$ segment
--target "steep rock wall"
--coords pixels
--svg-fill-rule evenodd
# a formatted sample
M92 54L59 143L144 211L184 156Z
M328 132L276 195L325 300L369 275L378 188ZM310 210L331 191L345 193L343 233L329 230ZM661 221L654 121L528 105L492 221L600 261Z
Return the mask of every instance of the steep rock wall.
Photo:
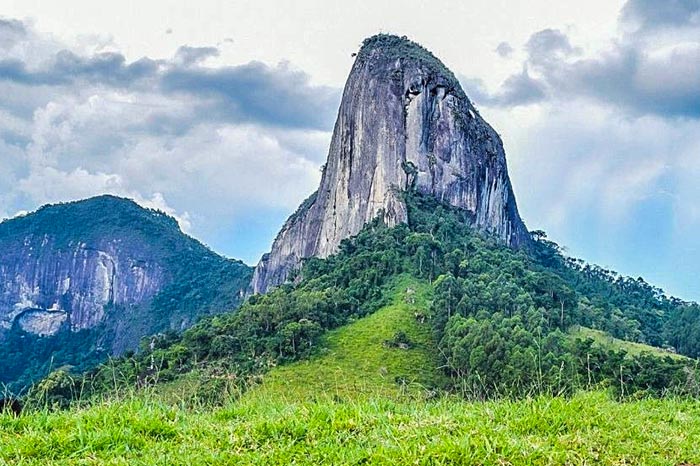
M507 171L505 155L500 137L480 116L451 72L429 52L411 41L394 36L380 35L366 40L356 59L345 87L320 187L285 224L273 243L271 252L264 256L256 268L251 287L254 293L261 293L284 282L291 272L307 257L325 257L336 251L341 241L358 233L365 224L380 215L389 226L407 221L407 213L398 191L415 189L473 213L473 222L476 227L496 236L510 246L519 247L529 242L529 235L519 215Z
M0 260L0 327L10 329L16 318L23 330L40 335L53 335L64 326L74 331L92 328L103 321L107 305L131 305L141 303L153 297L170 279L162 266L131 245L124 247L115 239L89 244L78 242L57 246L49 235L27 235L19 245L3 244Z

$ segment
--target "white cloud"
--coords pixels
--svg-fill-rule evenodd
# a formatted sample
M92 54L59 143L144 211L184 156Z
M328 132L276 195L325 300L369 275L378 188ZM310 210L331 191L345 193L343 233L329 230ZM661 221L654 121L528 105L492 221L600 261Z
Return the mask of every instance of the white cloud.
M39 204L54 202L61 200L86 198L101 193L114 193L120 190L122 183L121 176L114 174L109 174L100 172L94 173L89 172L83 168L78 167L70 171L63 171L48 166L32 170L27 177L18 180L17 185L18 192L28 197Z
M78 199L105 193L132 198L143 206L157 208L177 218L182 229L206 240L213 230L243 222L252 213L291 211L316 187L330 136L327 131L277 120L265 121L265 113L221 113L221 105L199 83L194 91L166 92L157 82L161 74L186 67L190 77L196 79L200 60L216 53L214 48L184 48L173 61L161 61L156 68L146 60L143 70L152 74L147 83L131 81L131 76L144 76L118 54L93 55L111 48L110 38L83 39L81 47L66 50L66 44L36 33L31 24L0 22L0 89L8 96L0 101L0 158L4 176L0 180L0 212L4 218L19 210L32 210L43 204ZM207 68L205 73L215 86L234 85L241 79L255 82L257 72L262 76L255 89L262 94L268 85L291 116L297 111L309 113L305 120L317 127L313 108L301 109L302 97L317 90L308 84L306 75L288 65L272 67L257 63L240 67ZM235 100L241 91L216 87L212 90ZM242 244L241 255L257 256L261 251L250 254ZM10 59L9 68L2 69L1 59ZM227 244L228 253L236 250L237 244ZM318 88L328 98L330 90ZM49 74L70 71L54 78ZM110 72L125 78L116 81Z
M624 221L624 216L632 212L635 204L652 196L672 194L680 203L698 199L682 185L673 181L679 178L700 176L699 163L689 163L688 159L696 157L700 122L695 120L671 121L657 117L627 118L612 110L583 101L577 100L565 105L550 106L545 110L528 112L529 119L507 120L511 112L489 110L500 124L509 154L511 173L522 210L530 224L563 225L571 223L582 210L593 211L608 223Z
M283 9L275 2L262 2L254 15L241 14L234 1L222 14L206 15L207 28L195 27L197 19L177 7L163 27L152 27L163 16L161 3L139 4L139 17L127 22L119 15L122 5L99 6L85 0L75 16L62 6L29 0L15 3L9 13L38 14L41 27L63 34L61 41L25 22L23 28L0 27L0 59L11 59L4 71L17 79L0 81L0 213L6 215L41 204L108 192L135 198L139 203L173 213L188 231L226 252L251 258L266 248L284 217L317 186L319 165L325 161L334 111L332 90L312 85L318 82L341 86L362 37L381 31L407 34L435 51L455 72L481 79L487 89L506 82L496 103L520 105L516 108L483 108L482 113L503 136L520 209L530 228L541 228L588 260L601 261L628 273L651 275L632 255L653 257L661 271L675 253L692 248L699 225L700 129L692 108L683 106L697 90L697 21L680 29L652 26L650 9L639 9L640 1L629 1L647 28L615 29L622 0L569 4L538 0L520 3L503 0L450 4L446 11L414 0L409 8L392 1L377 8L361 8L349 3L330 10L319 0L304 1L309 8ZM561 56L553 71L521 66L528 57L521 47L534 32L557 27L564 32L539 45ZM625 79L590 80L591 74L624 63L616 52L639 50L632 72L608 75ZM266 228L268 238L239 245L229 238L253 219ZM173 58L180 44L217 44L234 25L234 44L221 46L217 58L211 50L192 47L185 57ZM643 250L616 256L616 251L639 240L631 230L653 229ZM264 98L256 108L246 105L246 82L259 85L258 75L273 92L253 87ZM40 72L72 69L74 80L57 80ZM506 61L493 50L503 41L515 49ZM75 37L74 31L90 31L89 26L116 34ZM167 72L185 69L168 89L161 80ZM289 58L313 77L288 65L269 66ZM203 11L221 10L219 2L204 0ZM668 226L673 234L655 237L654 226ZM276 24L275 32L260 35L260 24ZM158 59L131 67L144 53ZM664 106L664 96L675 89L673 104ZM69 53L57 67L56 54L67 48ZM573 89L551 87L562 78ZM700 253L681 257L700 264ZM508 9L512 15L489 15L497 9ZM259 63L230 66L262 59L267 65ZM253 243L257 252L241 251ZM311 99L322 107L303 105ZM612 253L600 246L609 242ZM303 127L289 129L300 120Z
M140 205L144 207L159 210L175 218L178 222L180 229L186 233L191 233L192 225L190 221L190 216L188 212L179 213L166 202L165 199L161 193L156 192L150 199L145 199L141 197L139 193L135 193L130 196L133 199Z
M104 193L130 197L142 205L159 209L176 217L184 231L202 234L223 218L236 219L241 213L255 209L285 209L291 211L317 186L320 175L318 167L331 134L317 131L270 129L254 125L201 124L176 134L151 130L155 121L167 114L173 118L186 111L186 102L166 99L161 96L93 89L85 98L78 95L61 96L36 110L31 124L30 139L25 151L14 147L13 160L25 166L11 177L4 178L3 198L23 200L15 204L32 209L42 204L88 197ZM4 158L10 158L10 151L4 151Z

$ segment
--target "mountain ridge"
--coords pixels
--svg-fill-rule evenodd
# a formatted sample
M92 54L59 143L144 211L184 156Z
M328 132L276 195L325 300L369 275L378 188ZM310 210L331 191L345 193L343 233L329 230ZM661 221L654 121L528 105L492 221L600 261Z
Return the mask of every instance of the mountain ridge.
M140 353L113 360L68 383L90 387L79 399L98 399L124 387L165 387L169 394L180 389L184 400L207 400L214 403L256 387L271 372L274 391L285 390L285 374L291 376L289 387L312 396L322 387L358 379L363 370L386 389L413 379L407 371L382 369L382 355L388 350L404 364L411 348L421 348L436 359L441 381L433 377L437 392L457 394L466 398L521 397L536 394L571 394L579 390L604 388L620 400L632 396L697 396L700 392L700 367L695 359L700 355L698 305L671 299L643 280L619 276L604 269L562 256L561 249L541 233L535 235L530 249L512 249L470 225L470 213L420 193L407 192L403 194L409 213L409 222L390 227L377 217L357 235L342 242L338 252L327 257L306 259L296 281L250 297L236 311L206 318L180 335L157 336ZM43 381L34 392L67 406L75 398ZM304 386L305 377L310 379L316 363L323 367L312 388ZM602 344L589 336L595 331L597 335L609 335L611 343ZM419 334L430 337L438 346L425 344ZM383 318L395 322L399 310L403 324L396 326ZM326 345L340 335L345 343ZM577 327L590 329L587 334L571 330Z

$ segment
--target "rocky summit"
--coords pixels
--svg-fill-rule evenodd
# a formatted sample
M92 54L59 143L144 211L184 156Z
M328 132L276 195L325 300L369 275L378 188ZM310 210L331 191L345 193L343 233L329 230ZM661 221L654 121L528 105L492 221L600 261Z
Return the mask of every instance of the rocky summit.
M357 56L346 84L320 186L286 222L274 241L271 252L263 256L255 271L252 283L252 292L261 293L286 281L292 271L298 268L302 260L309 257L326 257L336 251L341 241L358 233L365 224L379 216L390 226L405 222L407 214L401 191L415 190L470 212L472 224L477 228L497 237L511 247L523 247L531 239L519 214L508 174L502 142L495 130L481 117L450 70L426 49L404 37L381 34L365 40Z

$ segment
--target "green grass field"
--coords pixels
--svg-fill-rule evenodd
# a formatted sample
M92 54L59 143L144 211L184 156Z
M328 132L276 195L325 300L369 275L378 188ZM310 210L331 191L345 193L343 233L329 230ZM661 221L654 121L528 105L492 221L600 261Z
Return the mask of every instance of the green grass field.
M391 304L364 318L328 333L323 339L317 354L308 360L274 368L264 378L263 384L247 393L245 398L281 398L295 401L327 396L341 398L368 395L396 396L402 393L417 396L425 395L434 386L441 384L441 376L433 355L437 354L436 345L428 321L421 323L414 314L426 312L430 296L430 285L403 275L392 284L394 300ZM385 342L394 338L397 332L404 332L410 342L408 349L387 346Z
M659 465L700 464L700 403L676 400L645 400L618 404L601 393L583 393L570 399L545 397L520 401L468 402L446 399L425 402L379 396L369 400L340 402L326 401L239 400L216 410L185 410L144 397L82 409L54 413L42 412L29 414L18 419L5 415L0 418L0 465L195 465L236 464L415 464L552 465L575 464Z
M646 353L664 357L668 356L677 359L688 359L685 356L670 352L663 349L639 343L618 339L603 331L580 326L575 326L570 330L570 334L574 337L583 339L590 338L598 345L605 348L626 351L628 355L633 356L640 355Z
M198 387L195 375L165 386L165 391L134 392L121 398L63 411L40 410L18 417L0 414L0 465L289 465L348 465L369 464L402 465L598 465L661 465L700 464L700 402L677 399L648 399L619 403L602 392L582 392L570 398L540 397L515 401L467 401L449 396L429 399L429 388L441 382L429 326L414 316L429 306L430 286L403 276L393 284L393 302L373 314L327 334L315 355L309 360L274 368L259 383L240 397L235 393L218 408L191 402L192 392ZM404 349L384 344L402 330L411 344Z

